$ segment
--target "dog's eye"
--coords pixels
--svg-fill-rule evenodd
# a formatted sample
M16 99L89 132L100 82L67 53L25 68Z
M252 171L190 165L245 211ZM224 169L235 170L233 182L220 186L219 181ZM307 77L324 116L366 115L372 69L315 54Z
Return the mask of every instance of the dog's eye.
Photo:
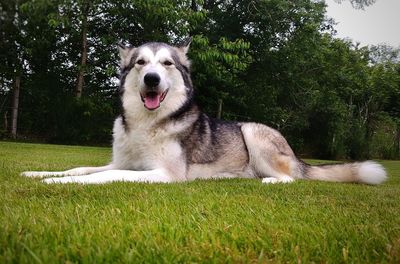
M138 60L136 63L139 65L144 65L145 63L146 62L142 59Z
M163 65L168 66L170 66L174 64L172 62L167 60L168 61L164 61L163 64Z

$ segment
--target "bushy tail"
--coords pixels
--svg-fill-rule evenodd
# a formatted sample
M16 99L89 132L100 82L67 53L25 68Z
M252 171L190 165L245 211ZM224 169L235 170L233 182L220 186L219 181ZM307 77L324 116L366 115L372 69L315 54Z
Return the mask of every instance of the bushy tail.
M353 182L374 185L383 183L387 179L387 175L384 167L376 162L372 161L367 161L363 162L359 162L340 164L331 164L315 166L304 164L304 176L309 179L316 180L328 181L337 182Z

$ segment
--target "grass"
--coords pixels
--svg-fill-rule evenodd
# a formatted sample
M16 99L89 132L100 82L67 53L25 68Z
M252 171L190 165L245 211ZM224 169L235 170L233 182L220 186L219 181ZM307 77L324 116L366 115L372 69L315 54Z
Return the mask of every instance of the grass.
M161 263L201 262L214 263L279 263L283 262L364 263L400 263L400 161L382 161L391 178L384 184L379 186L302 181L291 184L262 185L259 180L240 179L197 181L188 183L168 184L115 183L103 185L46 185L37 180L20 177L19 172L26 170L57 170L86 165L103 165L109 161L111 151L107 148L43 145L0 142L0 263L102 263L106 262Z

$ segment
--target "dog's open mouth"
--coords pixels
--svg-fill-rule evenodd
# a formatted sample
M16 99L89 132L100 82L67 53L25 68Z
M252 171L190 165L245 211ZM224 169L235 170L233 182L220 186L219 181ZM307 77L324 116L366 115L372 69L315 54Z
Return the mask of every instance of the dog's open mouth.
M167 94L169 89L168 89L163 92L164 93L150 92L146 92L145 94L141 94L141 98L144 103L144 106L149 110L154 110L158 108L165 98Z

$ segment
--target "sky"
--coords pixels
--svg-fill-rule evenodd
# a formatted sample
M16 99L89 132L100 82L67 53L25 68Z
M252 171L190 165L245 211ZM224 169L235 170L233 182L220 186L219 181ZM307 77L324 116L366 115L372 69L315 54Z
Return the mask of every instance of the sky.
M353 40L353 42L360 42L362 46L368 45L387 44L396 47L400 47L400 0L378 0L372 5L367 7L363 10L359 10L352 7L349 1L342 1L341 5L332 0L326 0L327 6L327 16L333 18L338 24L334 27L337 31L337 37L342 38L349 38Z

